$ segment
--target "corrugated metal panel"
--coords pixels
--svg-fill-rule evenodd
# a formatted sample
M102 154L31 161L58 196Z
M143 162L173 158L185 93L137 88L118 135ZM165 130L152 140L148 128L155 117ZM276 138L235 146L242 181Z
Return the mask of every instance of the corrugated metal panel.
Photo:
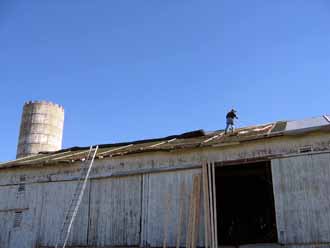
M143 244L147 244L158 247L162 246L164 237L164 223L166 214L166 195L170 194L170 210L168 214L168 236L167 246L175 246L176 243L179 215L180 191L181 183L184 182L187 190L184 199L183 214L184 212L184 220L182 228L181 241L181 246L185 246L189 208L189 195L192 190L193 175L200 174L200 169L196 169L192 170L188 170L175 172L162 173L146 175L144 179L149 181L144 184L144 194L147 199L143 201L147 203L147 209L144 214L144 240ZM198 245L203 246L203 229L204 219L203 215L202 202L201 203L200 217ZM201 195L201 201L203 198Z
M129 176L131 177L111 178L96 180L92 181L90 205L90 214L89 245L106 246L138 246L140 241L141 203L142 205L141 192L142 176Z
M329 125L329 123L322 115L321 117L309 118L309 119L293 121L289 121L287 122L286 131L288 131L300 129L304 129L318 127L322 126Z
M65 212L68 208L71 200L72 200L74 192L76 188L77 182L60 182L56 183L51 183L43 184L43 200L38 204L42 204L41 222L40 225L39 244L45 246L55 246L56 238L61 228L65 216ZM86 190L79 210L74 223L71 235L69 239L69 245L86 245L87 240L88 218L89 188L87 184L87 190Z
M272 169L274 190L276 211L276 217L279 241L284 244L289 243L310 243L329 242L330 236L330 154L319 154L317 155L310 155L273 160L272 163Z

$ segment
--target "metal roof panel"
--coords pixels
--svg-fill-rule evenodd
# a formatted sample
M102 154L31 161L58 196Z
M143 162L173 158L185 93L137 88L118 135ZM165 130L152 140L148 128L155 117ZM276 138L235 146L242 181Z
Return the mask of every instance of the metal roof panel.
M326 119L326 118L322 116L320 117L316 117L302 120L288 121L286 127L285 131L288 131L300 129L306 129L310 128L319 127L327 125L329 125L329 123Z

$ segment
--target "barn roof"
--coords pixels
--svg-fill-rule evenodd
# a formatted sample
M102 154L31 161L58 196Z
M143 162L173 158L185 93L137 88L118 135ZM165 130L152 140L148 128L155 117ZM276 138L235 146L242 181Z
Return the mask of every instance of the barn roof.
M177 135L154 139L142 140L130 142L107 144L100 144L95 159L101 159L132 154L160 151L172 151L182 149L206 147L218 147L238 144L254 140L270 138L275 136L292 135L305 133L320 130L330 131L330 115L322 115L324 116L295 121L280 121L261 125L238 128L232 133L224 134L224 130L206 132L203 130L198 130ZM0 169L14 167L36 165L41 165L65 163L72 163L85 160L88 155L90 147L74 147L53 152L42 152L38 154L6 162L0 164Z

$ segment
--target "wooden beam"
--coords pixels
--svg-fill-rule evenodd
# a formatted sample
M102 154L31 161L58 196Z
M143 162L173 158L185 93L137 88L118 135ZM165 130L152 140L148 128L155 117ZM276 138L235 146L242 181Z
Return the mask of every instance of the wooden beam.
M213 187L213 199L214 207L213 205L214 211L214 227L215 243L215 247L218 248L218 241L217 224L217 207L216 200L217 202L216 193L215 175L215 164L216 163L212 162L212 173L213 181L212 179Z
M213 194L212 185L212 181L211 172L212 174L211 165L209 161L207 164L208 172L209 190L209 203L210 207L211 231L211 247L214 248L218 248L216 247L215 246L215 242L214 227L214 223L213 206Z
M204 240L205 248L207 248L209 247L210 237L210 218L209 199L209 192L208 183L207 166L206 162L203 162L202 167L202 173L203 179L202 177L203 183L203 198L204 218Z
M123 149L128 148L132 146L133 146L133 144L129 144L129 145L122 146L112 149L102 152L96 155L99 156L104 156L106 154L116 151Z
M180 191L179 208L179 213L178 220L177 233L176 248L180 248L181 238L182 229L183 221L183 214L184 202L184 198L186 193L186 189L185 182L183 181L180 186Z
M193 211L194 206L193 195L193 189L190 194L190 204L188 216L187 232L186 237L186 248L190 248L191 246L191 240L192 232L191 234L192 227Z
M30 209L28 208L11 208L9 209L0 209L0 212L17 212L26 211Z
M165 207L164 223L164 231L163 244L163 248L166 248L167 246L168 231L169 219L170 201L171 200L170 196L170 192L166 192L164 199L165 201L164 205Z
M196 248L197 246L198 237L199 233L199 227L200 209L200 196L201 192L200 188L201 184L201 175L199 174L194 176L194 190L195 188L194 197L194 215L193 222L192 239L192 243L191 248Z
M172 142L176 140L176 138L173 138L173 139L165 141L152 145L148 146L142 149L157 147L155 146L157 146L165 144Z

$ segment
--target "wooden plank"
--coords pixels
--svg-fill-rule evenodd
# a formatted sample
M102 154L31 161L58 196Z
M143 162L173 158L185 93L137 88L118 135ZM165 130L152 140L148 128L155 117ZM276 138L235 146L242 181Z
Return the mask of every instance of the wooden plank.
M213 185L213 194L214 210L214 225L215 241L215 247L217 248L218 246L218 241L217 224L217 207L216 202L217 200L216 196L216 192L215 175L215 164L216 163L212 162L212 169Z
M142 149L150 148L154 148L154 147L169 143L174 141L178 138L173 138L173 139L165 141L152 145L145 147Z
M183 181L180 186L180 188L179 211L178 224L177 235L176 248L180 248L181 239L181 235L183 222L183 215L184 203L184 199L186 192L186 186L184 181Z
M186 192L184 196L183 213L183 223L181 235L181 247L185 247L186 243L187 223L190 204L189 200L193 182L193 176L201 170L196 170L184 171L177 173L165 173L153 175L150 175L149 195L148 199L149 203L147 228L148 232L147 239L148 244L152 247L162 247L163 243L163 217L165 212L164 199L163 201L165 191L171 191L171 202L169 227L168 232L167 247L176 247L178 217L179 213L179 197L180 185L184 180L186 187ZM160 217L162 221L158 221Z
M196 248L196 237L195 239L196 233L196 229L198 225L197 218L197 209L199 205L199 204L196 202L200 200L200 197L198 197L198 190L200 193L200 175L198 174L193 176L193 188L191 193L190 206L189 217L189 221L187 231L188 229L187 238L187 242L186 247L192 248Z
M211 165L209 161L207 164L208 179L209 183L209 202L210 208L211 230L211 247L214 248L215 248L214 231L214 225L213 208L213 201L212 184L212 179L211 174L212 170L211 169Z
M209 223L210 225L209 214L210 214L209 209L209 192L207 176L207 167L206 162L203 162L202 169L202 173L203 179L202 177L203 183L203 198L204 216L204 240L205 248L207 248L209 247L210 235L210 230Z
M99 156L104 156L106 154L116 151L123 149L128 148L132 146L133 146L133 144L129 144L129 145L122 146L112 149L106 150L108 151L101 152L98 154L96 155Z
M192 243L191 248L196 248L196 246L198 238L199 223L200 211L200 196L201 192L200 188L201 182L201 175L195 175L194 178L194 182L193 180L195 192L194 193L194 201L195 199L194 206L194 215L193 222L192 239Z
M197 175L194 175L193 178L193 205L191 229L190 246L191 248L195 248L194 245L195 247L194 239L195 231L196 225L195 227L196 219L196 201L197 193L196 195L197 189Z
M0 212L17 212L26 211L30 209L28 208L11 208L9 209L0 209Z
M186 248L190 248L191 246L191 236L192 224L194 203L193 198L194 198L193 195L194 195L192 190L190 194L190 204L188 218L187 232L186 239Z
M57 157L52 159L52 160L56 161L57 160L61 160L66 158L73 157L79 155L81 155L86 153L87 155L89 152L89 150L83 150L85 151L76 152L66 155ZM61 155L59 154L53 154L55 155L51 155L44 158L48 159L52 156ZM65 152L61 154L67 153ZM27 162L31 162L33 161L29 161ZM40 159L42 159L41 157ZM38 160L37 158L36 160Z
M207 222L206 205L206 201L205 178L205 164L206 163L202 162L202 177L203 195L203 200L204 218L204 242L205 248L208 248L207 231L208 231Z
M167 246L168 228L169 224L169 220L170 202L170 192L166 192L164 199L165 201L164 205L165 207L164 225L164 227L163 248L166 248Z

